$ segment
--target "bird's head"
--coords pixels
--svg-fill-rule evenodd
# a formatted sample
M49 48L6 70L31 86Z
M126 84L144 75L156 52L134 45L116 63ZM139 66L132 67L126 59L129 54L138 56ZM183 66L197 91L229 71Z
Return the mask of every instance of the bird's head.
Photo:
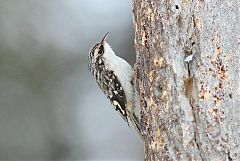
M105 56L109 54L115 54L108 43L107 44L106 40L109 34L109 32L107 32L104 36L101 41L96 44L90 51L89 56L89 65L90 71L96 63L98 63L99 60Z

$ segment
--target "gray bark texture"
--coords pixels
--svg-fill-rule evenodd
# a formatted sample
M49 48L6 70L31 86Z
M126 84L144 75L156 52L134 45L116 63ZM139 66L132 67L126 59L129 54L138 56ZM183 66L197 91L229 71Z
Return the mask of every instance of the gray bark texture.
M135 45L137 56L135 67L135 84L140 96L141 112L141 126L145 144L145 161L166 160L177 160L218 161L233 160L240 161L240 0L234 0L133 0L133 7L135 34Z

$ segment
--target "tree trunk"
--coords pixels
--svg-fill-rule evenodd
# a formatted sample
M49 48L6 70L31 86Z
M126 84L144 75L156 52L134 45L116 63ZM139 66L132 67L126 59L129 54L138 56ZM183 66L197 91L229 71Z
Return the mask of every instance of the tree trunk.
M133 0L133 6L135 33L135 45L137 57L135 68L136 85L140 95L142 132L145 140L145 161L160 160L207 160L211 161L226 160L240 160L240 0L194 0L190 1L186 0L175 1L171 0Z

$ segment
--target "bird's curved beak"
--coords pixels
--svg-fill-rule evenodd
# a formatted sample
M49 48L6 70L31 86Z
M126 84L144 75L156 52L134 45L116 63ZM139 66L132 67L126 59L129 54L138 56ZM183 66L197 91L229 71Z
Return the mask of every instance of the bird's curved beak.
M102 40L101 41L102 46L106 41L107 38L109 34L109 32L107 32L104 36Z

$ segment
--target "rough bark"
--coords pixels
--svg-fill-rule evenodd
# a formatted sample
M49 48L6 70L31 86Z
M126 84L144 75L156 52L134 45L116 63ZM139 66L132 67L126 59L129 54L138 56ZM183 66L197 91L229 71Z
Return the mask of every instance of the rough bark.
M133 8L135 32L135 45L137 56L135 67L136 85L140 95L142 132L145 140L145 161L160 160L240 160L240 0L210 0L206 1L202 0L175 0L133 0Z

